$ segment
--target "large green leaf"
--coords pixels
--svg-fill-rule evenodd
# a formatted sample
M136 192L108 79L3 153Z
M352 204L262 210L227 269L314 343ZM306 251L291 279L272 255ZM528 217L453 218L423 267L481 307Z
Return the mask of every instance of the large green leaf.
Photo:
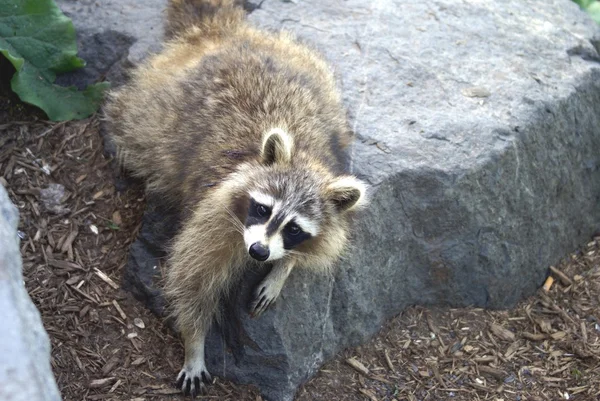
M600 23L600 2L596 1L588 6L587 11L595 22L596 21L599 25Z
M595 0L572 0L576 3L581 7L585 9L589 7Z
M77 56L77 47L74 27L70 19L63 14L53 0L0 0L0 52L15 66L16 72L11 81L11 89L17 93L22 101L38 106L46 113L51 120L68 120L85 118L96 111L102 99L103 92L108 86L107 82L91 85L84 91L79 91L74 87L62 87L54 84L56 74L70 71L84 66L85 62Z

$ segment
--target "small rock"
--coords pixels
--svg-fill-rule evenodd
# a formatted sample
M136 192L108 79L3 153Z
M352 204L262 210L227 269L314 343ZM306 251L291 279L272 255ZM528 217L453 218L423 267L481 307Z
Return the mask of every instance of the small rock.
M134 318L134 325L138 327L139 328L144 329L145 327L145 325L142 319L140 318Z
M117 225L121 225L122 223L122 221L121 216L119 211L115 211L112 216L112 221Z
M44 163L41 168L43 172L47 175L50 175L52 171L52 168L48 165L45 163Z
M31 300L23 284L22 263L17 232L19 217L16 207L12 204L4 187L0 186L0 319L0 400L21 401L37 400L42 401L60 401L60 394L53 375L50 362L50 342L41 320L40 314ZM31 385L33 380L36 385Z
M70 209L63 206L64 201L66 193L63 185L55 183L52 183L46 188L40 190L40 199L45 209L50 212L59 215L63 215L70 212Z

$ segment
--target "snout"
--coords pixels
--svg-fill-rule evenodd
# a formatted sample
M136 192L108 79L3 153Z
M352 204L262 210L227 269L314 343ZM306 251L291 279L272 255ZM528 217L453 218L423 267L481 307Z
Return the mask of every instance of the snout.
M250 256L256 260L263 262L267 260L269 258L270 252L268 248L258 242L256 242L250 246L249 251Z

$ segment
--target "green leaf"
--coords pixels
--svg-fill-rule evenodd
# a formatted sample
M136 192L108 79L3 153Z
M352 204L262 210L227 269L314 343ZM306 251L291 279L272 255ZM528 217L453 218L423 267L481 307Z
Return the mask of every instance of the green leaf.
M595 22L599 24L600 24L600 2L597 1L593 3L587 8L587 11Z
M71 20L63 14L53 0L0 0L0 51L12 64L17 69L11 81L11 88L25 102L30 103L43 109L51 120L61 120L82 119L94 113L100 104L104 90L108 87L107 83L91 85L83 91L79 91L74 87L65 88L54 84L57 74L67 72L85 66L85 62L77 56L77 48L75 30Z
M118 225L112 221L108 221L106 224L109 229L114 230L118 230L120 229L119 225Z
M586 9L594 2L597 0L572 0L577 4L581 7L581 8Z

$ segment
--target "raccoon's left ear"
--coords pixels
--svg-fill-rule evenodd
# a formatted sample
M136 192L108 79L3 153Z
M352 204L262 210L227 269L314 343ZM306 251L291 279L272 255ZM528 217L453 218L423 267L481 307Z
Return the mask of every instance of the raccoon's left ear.
M362 181L352 176L342 176L337 179L327 187L327 196L334 204L339 212L342 213L364 206L367 202L367 185Z
M289 163L291 160L291 156L293 145L293 141L289 134L280 128L273 128L265 134L262 146L261 156L264 164L269 165L276 163Z

